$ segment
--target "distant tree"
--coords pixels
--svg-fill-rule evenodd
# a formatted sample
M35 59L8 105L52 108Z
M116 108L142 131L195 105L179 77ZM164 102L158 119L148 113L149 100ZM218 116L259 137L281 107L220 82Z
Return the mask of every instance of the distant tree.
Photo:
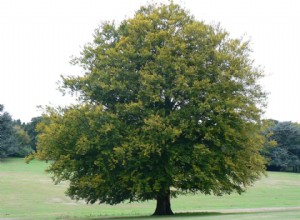
M273 134L269 138L269 140L273 140L277 143L276 147L272 147L268 148L266 155L268 156L270 160L268 166L269 170L293 171L297 172L300 171L300 129L299 124L290 122L278 122L269 128L269 131Z
M10 155L15 152L15 145L16 143L14 137L14 130L11 116L6 112L4 112L4 106L0 104L0 158L6 157L9 155Z
M31 147L30 146L30 138L26 131L24 130L22 126L18 125L14 125L13 127L14 133L13 131L14 147L14 152L10 154L10 156L17 157L24 157L28 155L33 151Z
M36 131L36 127L39 122L41 122L42 118L41 116L37 117L32 118L30 122L25 124L24 127L24 129L27 133L29 135L30 141L29 145L32 150L36 151L37 138L38 132Z
M80 58L73 60L84 68L85 76L63 78L64 88L80 96L81 104L59 109L49 108L45 118L38 126L40 133L35 157L46 160L52 160L49 170L57 182L67 180L70 184L67 193L72 199L84 199L91 204L95 202L113 204L129 201L157 200L155 215L172 215L170 197L180 193L229 194L235 191L241 193L257 179L265 170L265 160L260 154L264 139L260 132L261 107L264 103L265 96L258 83L263 74L252 66L253 62L249 57L250 50L247 42L230 38L228 33L217 26L210 26L196 20L178 5L171 3L167 5L150 5L140 8L132 19L124 20L118 27L111 23L103 23L96 32L94 42L86 46Z

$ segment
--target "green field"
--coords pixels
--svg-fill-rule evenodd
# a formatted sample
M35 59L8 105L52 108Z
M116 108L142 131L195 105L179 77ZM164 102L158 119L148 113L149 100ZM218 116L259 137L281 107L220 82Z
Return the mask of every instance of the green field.
M126 203L114 206L102 205L88 205L81 201L76 202L70 199L63 194L67 187L66 183L57 185L53 184L51 179L44 171L47 165L43 162L33 161L29 164L25 164L23 159L6 159L0 161L0 219L80 219L84 220L93 219L134 219L138 220L143 219L149 220L156 219L161 219L161 217L148 217L153 213L155 206L155 202L151 201L147 202L130 204ZM171 217L164 217L169 220L174 219L222 219L300 219L300 174L284 173L268 173L268 177L263 178L258 182L243 195L234 194L229 196L218 197L212 196L206 196L199 194L195 195L183 196L172 200L172 208L176 215Z

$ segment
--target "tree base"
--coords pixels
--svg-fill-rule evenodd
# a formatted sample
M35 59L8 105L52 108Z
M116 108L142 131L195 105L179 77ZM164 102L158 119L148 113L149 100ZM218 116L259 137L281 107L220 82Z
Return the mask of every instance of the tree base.
M170 191L168 191L167 195L158 195L157 198L157 202L156 209L153 215L155 216L162 215L174 215L173 211L171 210L170 197Z
M153 214L153 216L161 216L165 215L163 216L170 215L174 215L174 212L173 214L172 210L165 211L161 212L156 210Z

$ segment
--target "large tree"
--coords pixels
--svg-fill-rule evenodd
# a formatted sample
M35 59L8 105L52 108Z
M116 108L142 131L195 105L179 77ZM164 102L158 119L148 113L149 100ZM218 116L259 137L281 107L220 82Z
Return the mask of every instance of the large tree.
M167 5L157 5L153 4L140 8L132 19L126 19L119 26L112 23L104 23L96 30L93 43L86 45L81 56L72 62L83 67L85 75L76 77L67 77L63 79L63 89L69 90L79 96L80 104L58 109L49 109L39 127L40 133L36 157L54 161L49 168L56 181L68 180L70 184L67 193L73 199L84 199L91 204L95 202L113 204L129 201L157 200L156 215L172 214L169 197L182 193L200 193L220 195L236 192L241 193L264 173L265 162L260 152L264 139L260 132L260 116L265 97L258 83L263 74L255 67L249 57L250 51L248 43L242 40L230 38L229 34L218 26L210 25L198 21L185 10L172 2Z

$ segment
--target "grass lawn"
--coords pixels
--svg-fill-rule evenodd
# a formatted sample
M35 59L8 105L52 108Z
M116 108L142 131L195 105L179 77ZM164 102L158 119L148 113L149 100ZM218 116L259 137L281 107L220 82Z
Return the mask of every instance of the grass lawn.
M24 159L6 159L0 161L0 220L13 218L24 219L74 219L78 220L97 219L132 219L139 220L143 219L147 220L160 219L161 217L150 217L155 208L155 201L130 204L126 203L114 206L102 205L88 205L81 201L77 202L70 199L63 194L67 187L66 183L57 185L53 184L51 179L44 171L47 165L43 162L37 161L32 161L29 165L24 163ZM174 216L165 218L169 220L176 219L187 219L191 220L198 219L255 219L300 219L300 174L286 173L273 173L268 173L268 177L263 178L245 193L241 195L233 194L229 196L218 197L212 196L206 196L199 194L195 195L181 196L172 200L172 208L174 212L179 213Z

